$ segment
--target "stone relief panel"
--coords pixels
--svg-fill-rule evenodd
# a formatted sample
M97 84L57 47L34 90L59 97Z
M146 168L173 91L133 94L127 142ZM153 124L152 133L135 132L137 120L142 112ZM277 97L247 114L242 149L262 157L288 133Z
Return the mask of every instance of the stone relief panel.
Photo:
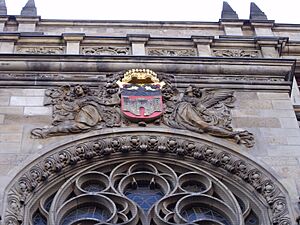
M250 58L256 58L260 57L260 51L258 50L254 50L236 49L215 49L212 51L214 56L221 57L233 57Z
M191 48L187 49L176 49L158 48L148 48L147 51L147 55L154 56L189 56L197 56L197 54L196 50Z
M227 173L234 180L255 193L255 195L264 200L265 204L269 213L270 224L279 225L291 225L292 223L289 217L288 203L280 187L274 178L252 162L244 158L236 152L230 152L230 151L203 140L196 140L178 135L172 134L142 132L131 134L122 132L121 134L115 133L111 135L104 134L102 137L94 137L89 139L63 146L48 154L43 156L27 169L23 170L14 183L8 191L7 200L7 207L4 216L5 224L11 224L16 225L23 224L25 206L31 201L35 199L34 196L58 176L76 168L76 164L79 168L86 163L101 161L104 162L111 157L118 159L122 156L135 155L140 153L144 155L154 153L160 154L164 159L178 157L178 160L191 160L191 162L199 161L199 165L207 165L223 173ZM153 179L149 176L149 182L155 184L159 179ZM128 183L134 184L138 184L135 178ZM168 182L170 177L166 176ZM147 174L149 174L149 169L147 169Z
M66 86L50 89L46 91L47 100L44 105L52 105L53 109L53 115L52 126L48 127L33 129L31 133L33 138L45 138L53 136L84 132L100 129L114 127L128 127L129 125L146 126L149 124L165 127L171 127L177 129L185 129L194 132L203 133L222 138L234 140L236 143L251 147L255 144L253 134L245 130L234 130L231 126L231 118L230 109L234 107L234 91L228 90L202 89L194 86L190 86L183 91L179 91L172 83L166 74L159 76L152 71L143 69L134 69L125 73L113 74L108 76L107 84L96 89L81 85Z
M18 46L16 47L16 51L17 53L34 54L63 54L64 52L64 48L62 47L29 47L24 47Z
M81 54L88 55L129 55L130 49L129 47L112 47L102 46L100 47L82 47L81 50Z

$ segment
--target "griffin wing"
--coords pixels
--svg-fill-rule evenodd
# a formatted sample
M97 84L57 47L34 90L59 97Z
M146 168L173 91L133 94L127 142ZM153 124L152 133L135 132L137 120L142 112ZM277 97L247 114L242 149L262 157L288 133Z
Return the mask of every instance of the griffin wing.
M235 101L234 92L235 91L228 90L224 90L206 89L202 89L202 95L200 101L201 104L208 109L209 108L211 108L216 105L220 103L224 103L225 105L230 107L230 103L231 104Z

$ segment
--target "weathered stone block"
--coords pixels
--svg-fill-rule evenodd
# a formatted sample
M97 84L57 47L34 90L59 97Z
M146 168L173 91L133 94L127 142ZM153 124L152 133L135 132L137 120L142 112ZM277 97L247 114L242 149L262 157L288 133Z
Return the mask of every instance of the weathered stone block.
M13 96L11 95L18 96L44 96L45 92L45 89L18 89L15 88L11 89L0 89L0 96Z
M38 97L32 96L28 97L20 96L11 96L10 101L10 105L13 106L43 106L44 98L45 97Z
M8 153L6 154L12 153L16 153L20 152L21 146L21 144L19 143L4 143L0 142L0 153Z
M297 121L295 117L293 118L279 118L281 125L282 128L299 128L298 122Z
M296 129L288 128L290 129L278 128L259 128L260 132L262 136L274 136L278 137L282 136L299 137L300 137L300 129Z
M24 111L23 107L15 107L8 106L4 107L0 107L0 113L3 114L7 114L14 115L19 114L17 115L22 114L23 114L23 109Z
M25 107L24 110L24 115L50 115L52 114L52 110L51 107Z
M274 109L291 109L289 110L293 109L292 103L291 100L272 100L272 104Z
M295 118L295 114L294 110L276 110L272 109L274 110L259 110L258 113L260 117L276 117L281 118L279 117L284 118Z
M288 100L289 98L289 97L288 93L274 93L262 92L258 92L257 95L259 99L264 99L273 100L277 99L278 100L282 100L280 99L285 100L283 99Z
M246 100L248 101L243 101L238 104L237 108L246 109L272 109L272 104L271 100Z
M9 104L9 96L0 96L0 106L8 106Z
M288 143L288 141L286 137L266 137L266 140L268 144L273 145L284 145Z
M276 157L260 157L260 160L264 161L267 164L271 166L298 166L299 163L296 157L289 157L281 156L280 158Z
M300 147L300 137L287 137L288 144L291 145L299 145L299 149Z
M281 126L280 121L276 118L271 118L273 117L267 118L251 118L239 117L235 117L237 118L233 118L233 124L236 125L234 126L239 128L250 127L265 127L280 128Z
M14 123L16 124L1 124L0 127L0 133L22 133L23 131L23 125L21 124Z
M22 134L20 133L13 133L15 134L9 133L0 133L0 142L7 143L20 143L22 138Z

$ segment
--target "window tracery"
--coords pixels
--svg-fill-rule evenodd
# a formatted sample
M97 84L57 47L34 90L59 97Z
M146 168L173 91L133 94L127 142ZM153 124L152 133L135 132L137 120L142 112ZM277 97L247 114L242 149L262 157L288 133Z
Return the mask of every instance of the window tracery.
M256 225L261 224L258 219L259 212L253 204L245 195L241 197L241 193L226 183L222 182L214 176L199 168L190 168L186 165L175 162L146 159L140 160L135 159L122 162L110 162L110 164L100 164L95 168L81 170L62 184L60 183L51 188L56 190L36 203L38 207L32 214L31 225L38 225L50 224L65 225L120 224L144 225L179 224L242 225Z

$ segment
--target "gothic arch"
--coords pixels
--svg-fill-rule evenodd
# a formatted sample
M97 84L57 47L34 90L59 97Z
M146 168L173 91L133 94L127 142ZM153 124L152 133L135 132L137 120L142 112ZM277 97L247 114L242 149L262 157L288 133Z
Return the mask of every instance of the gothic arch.
M134 128L128 129L119 128L86 134L81 138L60 145L44 152L18 173L8 186L5 193L4 214L4 225L15 225L26 224L32 212L29 212L28 208L33 208L36 199L41 197L46 190L63 178L71 179L76 174L82 175L82 171L86 168L93 168L109 162L117 161L122 162L138 159L149 160L154 163L161 162L170 165L177 161L182 167L199 169L200 173L207 173L217 178L215 182L216 186L219 180L236 190L240 189L244 194L260 203L271 224L287 225L291 224L291 211L287 192L272 174L249 157L238 153L240 147L212 137L168 129L148 128L143 130ZM219 204L215 198L215 204ZM108 205L110 200L106 199Z

